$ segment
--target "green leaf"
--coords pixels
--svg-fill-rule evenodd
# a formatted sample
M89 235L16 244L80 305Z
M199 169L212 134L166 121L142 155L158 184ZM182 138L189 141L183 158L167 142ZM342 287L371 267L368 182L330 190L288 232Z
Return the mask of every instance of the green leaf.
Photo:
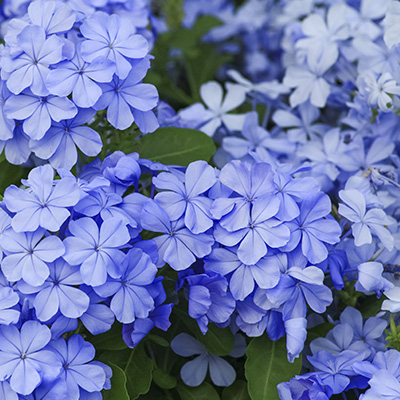
M155 343L163 347L169 347L169 342L165 339L158 335L152 334L147 334L146 337L146 339L150 340Z
M146 158L163 164L187 166L192 162L198 160L202 160L209 161L216 151L214 141L204 133L196 130L191 129L175 128L169 127L167 128L161 128L154 132L143 136L137 143L134 150L138 152L141 158Z
M248 393L247 387L247 383L243 381L239 380L235 382L230 386L224 389L222 395L222 400L251 400L251 399Z
M325 323L320 324L310 329L308 329L307 334L307 341L310 342L320 337L325 337L328 332L335 326L329 322L325 322Z
M288 363L285 340L281 339L278 341L272 341L265 335L252 339L246 351L247 357L245 364L245 375L248 382L248 391L252 400L279 400L278 392L276 387L279 383L290 380L293 376L299 373L301 368L301 358L296 359L294 363Z
M232 350L234 345L234 337L229 327L222 329L211 323L208 326L208 330L206 334L202 337L202 341L210 352L218 356L225 356L229 354Z
M191 29L187 29L183 28L177 31L169 37L169 43L170 47L175 48L182 50L184 54L191 54L192 50L197 48L197 44L202 40L203 36L207 33L212 29L222 24L221 20L213 16L207 15L209 16L201 16L197 19L195 23Z
M157 367L153 370L153 379L154 381L160 388L165 389L173 389L177 384L177 379L164 371Z
M29 172L29 168L23 168L20 166L14 165L9 163L8 161L4 160L4 154L0 154L0 168L1 172L0 177L0 194L3 194L5 189L12 184L17 184L15 185L20 186L20 181L22 178L26 178Z
M183 4L183 0L168 0L164 2L163 11L166 16L166 20L168 27L172 30L179 28L181 26L182 20L184 17Z
M200 386L196 387L191 387L181 384L177 385L177 389L180 396L181 400L220 400L219 396L215 389L208 383L204 382Z
M105 333L94 336L89 340L94 346L98 350L123 350L128 348L122 337L122 324L114 323L111 329Z
M173 312L186 326L195 335L197 339L206 346L207 350L216 355L221 356L226 356L232 351L234 344L234 337L229 327L225 328L220 328L212 323L209 324L207 333L203 335L200 330L196 321L192 318L184 311L178 307L174 307Z
M358 304L357 305L357 309L361 311L363 317L365 318L369 318L377 315L381 310L382 304L385 299L382 295L379 299L374 296L365 296L365 298L360 299Z
M130 400L130 398L126 386L127 382L127 378L124 371L118 366L109 362L108 365L112 368L113 374L111 381L111 390L103 390L103 400L114 400L116 399L121 400Z
M123 370L127 379L126 387L128 391L130 399L133 400L137 399L140 395L145 394L149 391L152 380L152 374L154 367L154 361L147 356L144 347L143 342L140 342L134 349L130 349L115 351L105 351L100 355L99 360L108 364L115 364Z
M154 362L146 354L143 345L139 344L132 350L126 366L124 370L127 377L127 387L131 400L137 399L140 395L148 392L150 388L152 380L152 374L154 366Z

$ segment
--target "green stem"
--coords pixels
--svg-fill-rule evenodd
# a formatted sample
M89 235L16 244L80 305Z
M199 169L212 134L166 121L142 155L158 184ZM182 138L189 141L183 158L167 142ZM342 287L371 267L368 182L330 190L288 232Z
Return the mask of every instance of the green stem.
M199 92L195 75L191 64L189 60L185 56L184 60L188 78L190 88L192 96L192 100L196 102L200 100L199 96Z
M166 350L166 351L162 366L162 370L168 373L170 372L173 365L173 363L169 363L169 358L171 351L171 347L169 346ZM177 324L173 324L172 329L169 330L172 332L171 338L175 337L176 334L180 325L180 323L175 323Z
M163 391L165 396L165 399L168 400L174 400L174 399L169 390L164 389Z
M170 84L170 88L172 92L173 91L176 97L180 99L179 100L188 105L191 105L193 102L191 97L186 94L183 90L171 82Z

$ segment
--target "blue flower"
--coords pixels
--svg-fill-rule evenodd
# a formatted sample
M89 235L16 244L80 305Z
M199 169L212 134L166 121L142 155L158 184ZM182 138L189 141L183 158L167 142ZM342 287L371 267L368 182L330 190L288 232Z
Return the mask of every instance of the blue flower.
M86 61L90 63L98 57L104 57L109 59L115 63L117 75L123 80L127 77L132 68L130 61L132 59L142 59L147 55L149 48L147 40L141 35L135 34L135 29L128 19L115 15L108 15L102 12L96 12L93 17L85 20L81 26L80 30L85 39L82 44L81 50L82 58Z
M70 169L76 164L78 157L77 147L86 155L90 157L96 156L100 152L103 145L99 134L94 130L87 126L81 126L91 121L97 112L91 109L79 109L77 114L74 118L57 122L53 121L50 128L40 140L30 140L30 149L34 152L36 156L45 160L49 160L50 164L55 168L63 168Z
M298 267L291 267L284 275L283 273L277 286L266 291L267 297L276 308L283 304L283 311L284 320L301 317L302 319L307 315L306 302L316 312L323 313L328 305L332 302L332 292L328 287L323 285L324 273L316 267L312 266L302 269Z
M384 225L389 225L394 222L386 215L384 210L377 208L373 208L367 211L366 210L366 202L363 193L355 189L348 189L339 191L339 196L344 203L339 203L339 213L353 223L351 227L353 235L355 239L354 242L356 246L361 246L364 244L372 244L372 238L371 231L379 238L382 243L390 252L393 248L394 239L390 232Z
M320 116L319 109L315 107L308 102L307 102L300 105L297 110L299 112L294 112L291 110L278 109L272 116L273 121L279 126L283 128L287 128L288 139L293 142L306 143L308 137L314 138L325 133L328 127L326 125L319 123L315 123Z
M35 294L33 302L33 307L35 308L37 319L44 322L49 320L60 311L62 315L68 318L78 318L88 309L90 300L87 294L75 286L83 283L80 273L79 267L73 267L67 264L63 259L59 258L53 263L48 265L50 272L49 276L41 286L37 287L33 287L22 282L18 282L18 290L23 293L28 294Z
M45 232L42 228L32 232L15 233L12 229L7 229L0 238L0 245L6 255L2 262L2 270L4 274L10 282L16 282L22 279L28 284L34 286L38 286L42 285L49 275L49 268L47 263L52 262L63 255L65 251L64 243L56 236L51 235L46 237L42 240Z
M329 400L332 394L332 391L330 387L326 385L322 385L319 380L318 375L307 377L297 376L293 378L288 382L284 382L280 383L277 387L279 394L281 400Z
M79 335L73 335L67 342L62 338L50 343L51 348L54 349L55 354L62 360L63 368L60 378L65 386L68 394L68 399L75 400L80 399L80 387L90 393L96 392L100 392L103 388L106 381L106 375L104 369L97 364L91 362L95 355L95 351L94 347L91 343L87 342Z
M10 287L0 287L0 324L6 325L17 324L20 317L20 313L19 309L15 306L19 303L20 299L17 293L13 291Z
M257 337L262 335L266 331L271 339L275 341L284 336L285 332L285 327L282 318L282 313L279 311L271 309L272 305L268 300L262 304L258 301L257 296L261 290L257 290L254 295L250 295L245 298L244 301L238 301L236 305L236 310L238 314L235 321L238 327L250 337Z
M306 318L302 317L294 317L296 318L291 318L284 321L284 325L286 334L286 339L287 357L289 362L293 362L295 358L298 358L304 347L304 345L307 335L307 322Z
M400 383L397 377L393 376L390 372L385 370L380 370L382 371L377 371L369 382L371 388L363 395L362 400L373 400L377 399L394 400L398 399L400 395Z
M198 386L202 383L206 376L209 367L211 379L216 386L230 386L234 381L236 377L235 371L229 363L220 357L211 354L206 350L205 346L189 335L185 333L179 333L171 342L171 347L176 354L185 357L189 357L197 354L198 356L184 365L181 370L181 377L185 384L189 386Z
M99 228L93 219L84 217L76 221L71 221L69 225L69 229L71 233L64 241L66 251L63 257L70 265L80 265L80 269L83 281L86 285L99 286L105 283L109 274L112 278L117 278L121 276L121 264L124 258L124 254L120 249L126 246L130 239L130 235L126 226L120 219L113 218L105 220Z
M14 326L0 326L0 374L3 379L10 379L11 389L22 395L28 395L45 379L55 379L61 371L62 365L60 358L47 346L51 338L50 329L36 321L27 321L22 326L20 331Z
M78 42L74 57L70 60L66 60L57 64L53 70L48 74L46 82L50 93L63 97L72 94L72 101L79 107L86 108L93 107L102 94L102 90L97 83L111 82L115 69L115 64L110 60L104 57L99 57L95 59L90 63L83 61L80 49L80 42Z
M137 153L126 155L121 151L116 151L105 158L102 164L101 170L104 177L108 179L115 188L116 193L122 195L129 186L133 186L137 189L140 176L141 176L141 169L138 162L139 161L139 157Z
M62 40L55 35L46 38L46 33L42 27L35 25L29 25L23 29L21 33L17 36L18 45L22 51L20 55L11 60L6 64L2 63L3 67L10 75L7 81L7 86L11 92L17 95L27 88L30 88L33 94L40 96L45 96L49 94L45 81L51 64L55 64L62 60L62 50L63 44Z
M24 190L12 185L5 190L4 197L4 202L9 210L16 213L12 219L11 225L15 231L19 232L34 231L40 227L56 232L71 214L68 208L76 204L80 197L80 192L75 179L63 179L54 181L54 170L50 165L46 165L35 168L28 174L28 180L22 181L30 190Z
M216 241L226 246L233 246L238 245L237 253L240 260L247 265L254 265L263 257L268 253L268 247L277 248L285 246L289 242L290 236L290 229L278 219L274 217L278 211L280 206L279 199L271 194L259 199L254 203L249 214L241 220L241 223L246 222L246 226L234 232L229 231L218 224L214 230L214 234Z
M31 151L29 144L29 138L23 131L21 122L16 121L15 128L13 132L13 137L5 141L0 141L0 150L4 150L7 161L13 164L22 164L27 161L30 155Z
M275 196L280 199L280 208L276 216L283 221L289 221L299 216L300 212L299 203L311 193L319 192L319 184L314 178L310 177L297 178L295 179L286 173L278 173L274 175L275 191Z
M116 129L123 130L129 128L135 120L143 133L147 133L152 131L146 130L145 117L144 113L150 112L158 104L158 93L156 89L153 85L141 82L146 74L149 67L149 59L144 59L134 63L134 66L124 79L114 75L113 80L109 83L104 83L100 84L103 91L102 95L93 107L94 109L99 110L107 109L107 119ZM153 131L158 127L158 123L155 124Z
M394 288L392 283L382 276L384 269L382 263L374 261L367 261L369 262L362 263L357 266L358 274L358 279L355 285L356 290L361 292L368 293L374 290L379 297L385 290Z
M133 323L129 324L124 324L122 334L124 340L128 347L134 348L154 327L167 331L171 324L169 320L170 315L172 310L173 304L165 304L163 305L157 306L154 310L150 312L148 318L140 318L136 319Z
M75 105L66 97L59 97L50 95L44 97L35 95L28 90L26 90L18 95L12 95L7 99L4 110L7 117L23 121L23 130L32 140L38 140L42 138L46 132L50 129L52 121L60 122L61 120L74 118L78 111Z
M262 258L254 265L247 265L240 261L235 248L215 248L204 260L204 269L207 271L212 271L224 276L232 273L229 279L229 287L235 300L243 300L254 291L256 285L261 288L266 289L273 288L278 284L280 277L280 266L276 259L276 255L268 255Z
M200 89L200 96L209 109L205 109L201 103L197 103L183 110L178 114L185 123L189 122L196 123L194 127L201 130L209 136L213 136L221 124L231 131L242 129L245 117L245 114L228 114L228 112L233 110L242 104L245 99L245 93L241 88L236 85L229 86L225 97L223 100L223 90L220 84L214 81L210 81L202 85Z
M8 89L6 85L6 81L0 80L0 140L7 140L13 137L13 133L15 125L15 121L12 119L10 119L5 115L4 108L5 101L10 97L11 93Z
M197 320L201 331L204 335L207 331L209 321L222 324L228 321L236 306L236 302L232 295L227 291L228 283L226 279L220 275L212 272L196 275L188 275L183 279L187 286L188 290L188 312L191 317Z
M232 232L247 226L252 204L254 204L260 199L270 196L274 189L272 167L266 163L255 163L250 168L243 162L235 160L229 163L222 168L219 178L220 182L227 187L235 192L235 196L227 198L221 196L214 201L211 210L212 215L217 219L220 219L221 226L227 230ZM278 200L272 200L276 203Z
M122 266L123 271L121 277L117 279L110 279L103 285L94 288L95 292L104 298L111 297L110 307L116 316L117 320L125 324L131 323L137 318L147 318L149 314L154 308L154 301L146 286L151 285L154 281L157 270L156 266L152 263L150 257L141 250L137 248L133 248L127 254Z
M94 335L100 334L110 330L113 323L115 319L114 314L107 305L101 303L107 299L105 299L97 295L92 288L84 285L79 287L89 296L90 300L89 308L87 310L80 318L81 321L88 330L88 331Z
M377 351L381 351L385 350L384 337L385 328L386 328L388 324L386 320L376 317L370 317L364 323L361 312L351 307L347 307L341 314L340 319L341 324L348 324L352 327L354 335L354 341L357 341L365 343L369 346Z
M213 226L213 220L210 211L212 200L202 194L212 187L216 181L215 172L213 168L204 161L195 161L188 166L185 174L184 183L175 175L171 173L160 173L157 177L153 178L153 183L157 188L165 191L158 193L155 197L156 202L166 211L172 220L177 220L184 216L185 225L192 233L196 234L203 233Z
M291 229L290 241L284 250L288 251L293 250L300 242L303 255L312 263L319 263L325 260L328 256L328 251L326 243L331 244L338 243L340 239L341 229L339 224L330 216L331 208L331 202L328 196L323 193L310 193L302 202L300 206L300 216L287 224Z
M140 222L143 228L150 231L163 233L164 234L153 239L158 247L159 259L157 266L161 266L166 262L174 269L179 271L189 268L195 261L197 257L201 258L209 254L215 241L210 234L202 233L196 235L192 233L186 228L182 220L171 222L170 218L164 210L153 200L148 200L143 206L141 218Z
M336 394L344 392L350 383L350 377L357 375L352 368L355 362L363 360L365 356L364 352L359 353L354 351L348 350L343 351L336 357L323 350L318 352L313 356L309 356L307 357L311 364L315 367L318 372L316 374L321 382L325 385L329 386L332 390L333 394Z
M53 1L49 2L44 6L44 0L40 0L38 1L34 1L29 4L28 11L29 18L33 25L41 26L45 31L47 36L69 31L73 26L77 18L77 14L73 11L69 5Z

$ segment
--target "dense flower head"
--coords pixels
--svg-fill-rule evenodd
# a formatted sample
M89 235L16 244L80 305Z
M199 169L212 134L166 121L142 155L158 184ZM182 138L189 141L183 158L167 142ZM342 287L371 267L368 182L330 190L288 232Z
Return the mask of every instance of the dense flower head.
M146 32L149 15L147 2L140 2L134 6L127 2L93 2L89 0L81 2L71 1L36 0L32 2L23 2L20 8L4 7L6 17L16 17L9 22L4 36L5 44L0 62L1 102L1 119L3 148L6 147L6 157L12 163L21 164L27 161L31 152L45 160L49 160L54 167L71 168L77 161L77 146L85 156L96 156L103 147L98 132L83 124L91 123L96 111L106 110L109 123L118 129L126 129L135 121L143 133L153 132L158 126L158 122L152 110L158 103L158 94L154 85L141 83L150 67L149 52L152 40ZM23 149L7 150L21 135L26 141Z
M134 192L141 174L137 153L127 156L120 152L109 156L99 168L89 164L78 179L67 170L58 170L58 177L50 165L33 168L22 187L9 186L2 202L1 245L0 329L4 329L4 340L18 340L19 328L26 339L21 340L23 346L27 343L27 349L22 348L11 369L5 341L2 346L4 363L8 368L1 381L6 392L28 395L58 396L62 399L72 396L77 399L100 395L101 390L108 387L109 371L105 365L93 363L94 348L79 335L72 336L67 343L62 336L76 329L79 321L93 335L108 331L116 319L125 325L124 332L127 345L134 347L154 327L168 329L172 304L163 304L167 298L160 278L156 278L157 247L150 241L140 243L140 212L147 198L139 193L125 193L130 187ZM43 337L43 345L28 354L29 342L36 333L38 337ZM94 202L96 192L111 200L103 204Z
M400 73L400 4L398 0L284 0L250 0L232 3L227 0L183 1L183 15L171 12L171 6L145 0L4 0L0 13L4 45L0 45L0 148L10 163L37 165L48 159L50 164L33 168L27 179L6 188L0 207L0 399L101 399L101 390L110 388L110 368L94 360L93 336L117 329L128 347L149 356L155 383L164 386L158 355L171 354L167 344L151 330L168 328L187 311L180 327L197 335L195 339L185 332L168 335L174 354L193 358L180 366L183 384L199 387L208 374L215 386L230 386L237 374L224 357L243 356L243 335L250 337L245 372L251 392L251 345L265 339L286 344L287 360L292 362L302 354L302 374L278 385L281 400L324 400L352 390L360 400L399 399L400 393L399 355L396 328L400 306L399 272L400 258ZM141 159L139 153L125 154L126 148L140 148L141 135L153 132L159 126L196 129L213 139L218 147L211 164L201 159L179 167ZM154 70L163 102L148 77L154 42L159 32L175 42L165 53L153 49L167 73ZM234 349L221 356L211 353L214 324L236 338ZM138 142L132 143L110 139L116 129L137 133ZM199 36L199 48L187 48L181 25ZM230 62L215 68L214 78L208 71L222 59ZM166 348L153 353L150 343ZM88 161L102 151L103 160ZM213 26L204 36L203 24ZM216 60L204 56L208 48ZM329 332L315 340L315 332ZM186 69L188 80L179 85ZM75 165L78 177L68 171ZM120 150L103 157L111 148Z

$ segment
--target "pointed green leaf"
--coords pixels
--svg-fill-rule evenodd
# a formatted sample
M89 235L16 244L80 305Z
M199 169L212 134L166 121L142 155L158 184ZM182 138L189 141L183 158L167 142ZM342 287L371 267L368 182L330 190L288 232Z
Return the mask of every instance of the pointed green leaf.
M140 343L132 350L124 370L127 377L127 387L131 400L137 399L140 395L148 392L150 388L152 380L152 374L154 366L154 362L146 354L142 343Z
M189 129L166 127L168 128L161 128L154 132L143 136L136 144L134 150L138 152L141 158L146 158L163 164L187 166L192 162L198 160L202 160L209 161L216 151L214 141L204 133L200 131Z
M122 337L122 324L114 323L110 330L106 332L92 337L90 341L94 346L98 350L121 350L128 349L128 347L124 341Z
M158 335L152 334L147 334L146 337L146 339L150 340L155 343L163 347L169 347L169 342L165 339L162 337Z
M179 316L180 321L182 321L191 332L195 335L197 340L198 340L206 346L207 350L213 354L220 356L226 356L232 351L234 344L234 337L229 327L225 328L219 328L213 323L209 323L207 332L204 336L200 330L196 320L190 317L187 312L176 306L173 311L174 314Z
M154 367L154 361L148 357L144 348L143 342L140 342L134 349L130 349L114 351L105 351L97 358L101 361L107 364L114 364L118 366L122 369L126 376L127 381L126 386L131 400L135 400L139 395L147 393L149 391L152 380L152 374Z
M248 391L252 400L279 400L278 392L276 387L279 383L290 380L295 375L300 373L301 365L301 359L296 359L294 363L287 362L287 356L285 340L281 339L278 341L272 341L265 335L252 339L246 351L247 359L245 363L245 375L248 382Z
M307 341L310 342L320 337L325 337L328 332L334 327L334 325L328 322L324 322L324 323L317 325L312 328L308 329L307 334Z
M0 193L3 194L5 189L12 184L15 184L16 186L20 186L20 181L22 178L26 178L29 172L29 168L23 168L23 167L11 164L3 158L5 157L3 152L0 156L0 167L1 171L0 178Z
M222 400L251 400L251 399L248 393L247 387L247 383L243 381L239 380L235 382L230 386L224 389L222 395Z
M177 384L177 379L164 371L157 367L156 367L153 372L153 379L154 381L157 385L158 386L163 389L173 389Z
M208 326L208 332L203 336L202 341L210 352L218 356L225 356L229 354L232 350L234 345L234 337L229 327L223 329L218 327L214 324L210 323Z
M180 396L181 400L220 400L219 396L215 389L208 383L204 382L200 386L196 387L190 387L180 383L177 387L178 392Z
M127 381L125 373L120 367L111 363L107 364L112 368L113 374L111 381L111 390L103 390L103 400L114 400L116 399L121 400L130 400L130 398L126 387Z

